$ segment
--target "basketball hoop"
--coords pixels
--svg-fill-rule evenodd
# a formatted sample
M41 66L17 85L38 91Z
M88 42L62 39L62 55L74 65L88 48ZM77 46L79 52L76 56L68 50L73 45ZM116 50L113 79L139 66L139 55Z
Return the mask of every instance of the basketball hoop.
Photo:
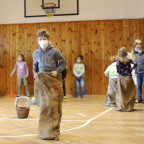
M49 17L54 16L56 4L54 3L45 3L41 5L42 8L45 12L47 17Z

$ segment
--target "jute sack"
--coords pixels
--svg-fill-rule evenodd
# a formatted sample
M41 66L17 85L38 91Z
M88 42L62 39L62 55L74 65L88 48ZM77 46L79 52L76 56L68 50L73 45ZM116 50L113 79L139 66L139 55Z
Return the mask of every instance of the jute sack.
M108 86L106 99L105 106L115 107L116 105L116 99L117 85L117 81L113 81L113 80L109 78L109 82Z
M121 75L119 75L118 79L117 90L116 99L117 109L115 110L126 111L133 111L134 109L135 94L136 94L135 86L132 78L128 78L124 77Z
M60 129L60 125L62 114L62 106L63 96L62 83L61 76L59 75L55 78L56 77L52 77L50 73L43 72L38 74L38 78L35 80L34 85L34 94L36 99L36 103L37 103L40 109L39 119L38 134L39 138L42 139L53 140L57 140L59 139Z

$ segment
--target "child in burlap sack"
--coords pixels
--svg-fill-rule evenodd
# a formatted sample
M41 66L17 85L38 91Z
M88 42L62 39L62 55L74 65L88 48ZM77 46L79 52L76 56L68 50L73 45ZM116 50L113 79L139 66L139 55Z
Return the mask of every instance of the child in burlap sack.
M49 39L50 36L47 30L43 29L38 31L37 35L37 39L38 43L40 46L33 54L33 70L34 76L36 79L34 85L34 94L36 99L36 103L37 103L40 109L38 135L40 139L51 140L57 140L59 139L60 129L60 125L62 113L62 106L63 94L62 85L61 72L65 69L66 65L66 61L62 55L60 51L53 47Z
M109 78L109 82L107 90L107 94L105 104L103 105L110 107L114 107L116 106L116 102L115 97L116 99L117 84L118 75L116 67L116 58L118 57L114 56L111 56L110 59L112 63L112 64L108 66L105 72L104 72L107 77Z
M136 92L134 82L132 78L132 70L135 69L137 65L135 61L132 60L127 58L127 54L128 55L126 50L123 46L118 52L117 65L117 73L119 74L118 79L117 90L116 99L117 109L115 110L126 111L133 111L134 107L135 95ZM131 69L131 64L133 64L133 66Z

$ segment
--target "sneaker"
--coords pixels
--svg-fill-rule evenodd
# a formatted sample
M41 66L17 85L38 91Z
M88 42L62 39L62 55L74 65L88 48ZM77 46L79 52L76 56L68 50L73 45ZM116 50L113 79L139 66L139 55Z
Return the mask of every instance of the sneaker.
M136 98L135 103L138 103L138 100Z
M66 96L64 96L64 99L66 99Z
M20 97L18 94L16 97Z
M135 103L143 103L143 100L135 100Z

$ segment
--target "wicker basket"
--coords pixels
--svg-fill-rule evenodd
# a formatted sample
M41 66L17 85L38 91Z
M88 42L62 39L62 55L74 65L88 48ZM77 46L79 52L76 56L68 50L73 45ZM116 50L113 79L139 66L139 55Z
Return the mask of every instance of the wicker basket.
M27 118L29 114L30 106L30 102L29 98L25 96L21 96L21 97L16 98L15 103L16 110L18 118ZM18 104L20 99L24 99L26 101L27 105L27 107L19 107Z
M18 118L27 118L29 114L29 108L27 107L18 107L20 108L16 108Z

